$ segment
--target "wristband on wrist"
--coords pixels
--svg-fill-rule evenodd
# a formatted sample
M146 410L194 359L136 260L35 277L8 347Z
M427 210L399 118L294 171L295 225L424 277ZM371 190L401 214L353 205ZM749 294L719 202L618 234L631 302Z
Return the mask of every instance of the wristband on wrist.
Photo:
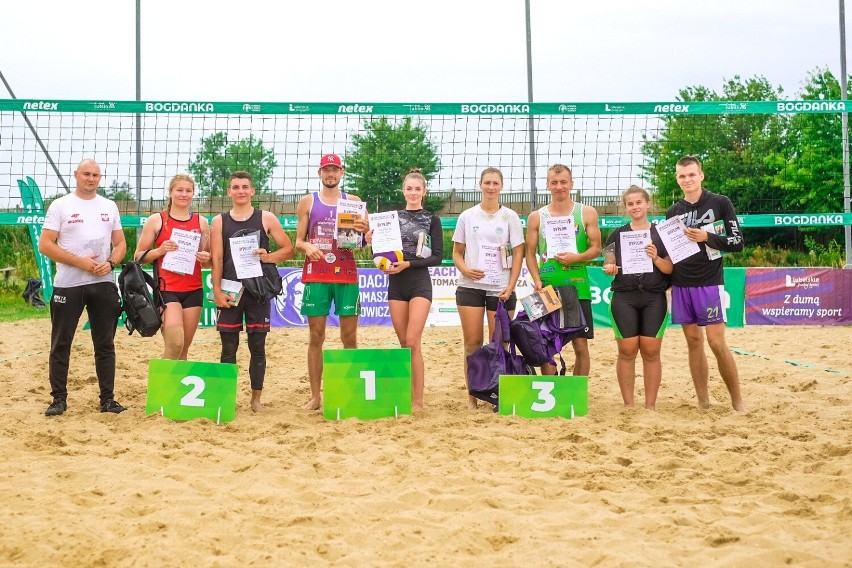
M115 269L116 266L116 262L111 259L108 259L108 261L109 265L110 263L111 269Z

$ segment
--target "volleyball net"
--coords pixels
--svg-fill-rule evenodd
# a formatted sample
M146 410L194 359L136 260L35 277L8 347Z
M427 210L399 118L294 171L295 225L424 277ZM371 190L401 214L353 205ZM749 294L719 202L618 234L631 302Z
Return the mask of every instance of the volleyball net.
M163 206L170 177L180 172L209 171L212 182L199 178L198 212L208 215L222 212L222 202L213 198L215 181L233 169L263 168L259 188L259 203L283 215L299 196L318 188L317 166L323 153L341 154L345 164L357 149L357 138L374 134L377 120L393 128L407 124L422 131L437 158L437 167L429 183L430 191L443 195L476 195L481 169L499 167L505 176L504 196L527 202L537 193L539 205L547 202L546 175L548 165L561 162L573 169L576 190L585 204L617 203L622 192L633 183L650 189L663 204L679 195L674 178L674 162L685 153L704 159L708 186L730 196L741 213L802 212L842 213L843 209L840 114L846 110L843 101L799 101L628 103L408 103L285 103L129 101L87 101L0 99L0 211L15 212L23 208L18 180L33 179L46 199L75 189L72 174L81 158L90 157L100 162L106 194L119 200L123 213L146 214ZM373 161L407 149L391 142L370 147ZM815 191L828 194L822 201L807 197Z

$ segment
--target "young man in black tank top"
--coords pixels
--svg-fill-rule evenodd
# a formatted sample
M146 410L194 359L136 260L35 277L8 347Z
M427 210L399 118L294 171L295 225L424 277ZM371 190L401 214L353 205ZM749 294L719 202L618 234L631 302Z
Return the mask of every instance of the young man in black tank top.
M213 220L211 230L212 279L214 302L219 309L217 313L217 329L220 333L222 344L220 363L236 363L236 354L239 344L239 335L245 320L250 356L249 372L252 392L251 407L253 411L262 410L261 398L266 366L265 347L266 335L270 327L270 302L262 304L249 294L243 294L238 304L232 306L229 302L230 297L222 291L222 278L237 280L228 240L235 232L243 228L257 229L260 233L260 247L253 252L263 263L277 263L293 258L294 249L278 218L272 212L256 209L250 204L255 191L250 174L242 171L236 171L231 175L228 190L233 206L229 212L216 216ZM278 250L270 252L268 246L270 236L277 244Z

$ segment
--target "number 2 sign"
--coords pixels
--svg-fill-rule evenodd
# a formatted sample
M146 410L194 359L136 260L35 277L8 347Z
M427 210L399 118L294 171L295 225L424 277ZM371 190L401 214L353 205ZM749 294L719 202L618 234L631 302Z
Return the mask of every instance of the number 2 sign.
M233 421L235 414L238 369L237 365L231 364L155 359L151 359L149 364L146 414L159 413L168 418L178 420L189 420L199 418L208 418L218 423Z

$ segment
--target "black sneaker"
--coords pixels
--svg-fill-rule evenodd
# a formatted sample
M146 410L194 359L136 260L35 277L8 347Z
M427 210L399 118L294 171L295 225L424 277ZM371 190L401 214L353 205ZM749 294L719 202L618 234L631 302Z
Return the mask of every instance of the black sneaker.
M113 399L109 399L101 404L100 411L103 413L111 413L118 414L126 410L126 408Z
M54 399L52 403L48 407L45 412L45 416L57 416L63 414L67 409L67 404L65 400L61 399Z

